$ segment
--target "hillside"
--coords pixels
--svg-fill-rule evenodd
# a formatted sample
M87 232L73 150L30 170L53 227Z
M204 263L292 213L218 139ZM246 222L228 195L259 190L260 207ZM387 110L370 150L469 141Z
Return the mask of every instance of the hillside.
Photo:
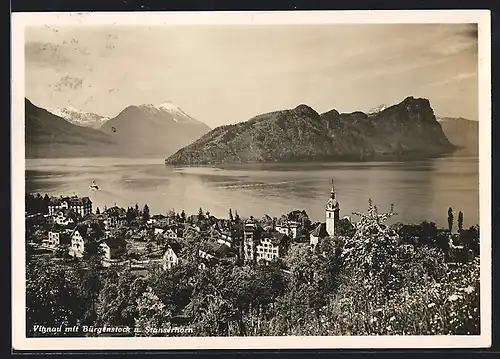
M444 117L437 120L441 124L443 131L451 143L459 147L459 148L454 155L475 156L479 156L479 125L478 121L474 121L463 118L456 118Z
M27 99L25 99L25 138L26 158L47 158L70 157L82 157L99 156L111 151L116 144L112 137L100 131L90 128L78 126L70 123L64 119L36 106Z
M368 115L362 112L346 113L341 114L335 110L320 114L306 105L300 105L293 109L278 111L257 116L245 122L216 128L192 144L181 149L165 160L165 164L182 165L223 163L270 162L304 161L381 160L434 157L453 152L455 148L448 140L442 130L427 99L408 97L400 103Z
M191 143L210 131L209 127L203 123L194 119L188 115L178 107L168 102L160 105L150 105L130 106L124 109L120 114L104 123L100 130L111 135L123 150L123 155L129 156L168 155Z

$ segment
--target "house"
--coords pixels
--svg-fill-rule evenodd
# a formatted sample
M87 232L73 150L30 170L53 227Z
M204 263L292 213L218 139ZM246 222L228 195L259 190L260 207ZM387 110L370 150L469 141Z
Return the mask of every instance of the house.
M300 224L295 221L290 221L286 220L288 221L279 221L276 225L275 230L292 238L296 238L297 236L298 229L299 225Z
M328 236L328 233L326 229L326 223L319 223L314 230L311 231L309 235L310 236L309 240L310 244L312 250L315 250L320 240L320 239L324 238Z
M154 225L153 226L154 234L155 236L164 234L169 228L167 224L156 224Z
M90 213L84 216L82 221L88 224L93 224L91 223L99 224L99 226L102 222L100 218L100 215L92 214L94 213Z
M106 230L110 230L119 226L125 225L127 224L126 219L126 211L123 209L115 206L106 209L102 214L103 219L102 219L104 226Z
M55 215L58 210L63 209L68 209L69 207L69 202L65 199L67 198L60 196L62 197L50 197L48 205L48 212L51 216Z
M217 243L225 245L229 247L232 247L234 243L234 241L231 232L227 231L222 231L217 233Z
M70 245L71 243L71 236L66 229L58 228L57 229L53 229L48 232L48 238L47 245L52 248L55 249L59 247L60 246L66 245Z
M71 234L71 245L69 253L72 256L78 258L82 258L85 252L86 247L90 241L94 241L98 242L102 238L104 234L101 232L99 227L95 226L91 226L87 225L87 226L76 226Z
M284 257L288 252L289 246L290 248L291 238L287 235L277 231L270 232L264 232L261 234L259 243L256 246L256 261L264 260L268 262L276 258Z
M169 218L166 216L161 214L158 214L151 216L147 223L149 225L161 227L163 227L169 224Z
M162 234L165 239L176 240L179 238L177 232L172 229L173 228L167 228Z
M69 224L73 224L74 222L74 218L73 220L74 214L70 209L65 209L61 208L56 211L53 216L54 222L55 223L62 226L65 226Z
M271 231L275 229L276 220L266 214L260 221L262 228L266 231Z
M70 252L69 252L71 256L79 258L83 257L85 249L85 245L87 241L87 228L77 227L76 227L71 235L71 243Z
M198 251L198 257L200 261L200 266L203 268L210 264L220 261L232 263L236 263L237 257L237 251L233 248L226 246L226 245L213 242L204 242L201 247Z
M179 262L181 249L181 245L177 242L176 241L172 241L167 245L166 250L163 256L163 269L165 270L170 269L177 265Z
M249 219L244 223L243 242L243 250L244 258L245 262L250 263L255 263L257 260L257 246L259 245L263 231L262 227L253 219Z
M119 222L119 218L115 216L111 216L105 215L103 217L103 224L106 231L108 231L112 229L117 227Z
M101 241L100 246L104 253L104 261L108 261L121 258L125 254L127 250L127 244L125 240L121 238L108 238Z
M81 217L85 217L87 214L92 213L92 202L89 197L77 197L79 196L64 197L50 197L48 205L48 211L50 215L55 215L59 209L71 209L75 213Z

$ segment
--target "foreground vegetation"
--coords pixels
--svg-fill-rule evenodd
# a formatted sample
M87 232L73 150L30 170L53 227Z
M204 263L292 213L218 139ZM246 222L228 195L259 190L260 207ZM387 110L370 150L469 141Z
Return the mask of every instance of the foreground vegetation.
M148 332L148 328L164 328L185 326L193 329L193 333L180 335L215 336L345 335L438 335L479 334L479 228L474 226L452 235L450 229L438 229L432 222L413 225L398 224L390 226L383 224L394 212L380 214L370 202L367 214L359 213L361 220L354 225L347 221L341 221L338 236L324 238L313 252L307 243L295 243L287 256L269 263L246 266L220 263L200 270L195 257L196 242L202 240L203 233L185 238L187 251L177 266L167 271L155 266L144 276L138 276L129 269L102 268L97 257L90 255L83 261L68 265L27 258L27 336L45 335L32 329L37 325L50 327L82 325L98 327L124 326L137 329L135 335L162 336L171 334ZM61 332L56 335L85 335Z

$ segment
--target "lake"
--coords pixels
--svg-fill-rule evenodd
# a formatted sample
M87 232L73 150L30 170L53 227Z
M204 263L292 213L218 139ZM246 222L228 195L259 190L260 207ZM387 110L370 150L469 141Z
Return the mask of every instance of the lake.
M148 204L152 213L165 213L172 209L178 211L185 210L187 214L197 213L200 207L218 217L228 217L229 208L243 216L263 217L264 213L276 218L295 209L305 209L312 220L324 220L324 206L329 197L333 177L340 208L340 216L352 216L352 211L366 211L369 197L380 211L388 211L392 202L398 215L393 221L410 222L433 221L442 226L446 226L448 207L452 207L457 219L459 210L464 212L464 226L479 224L479 163L477 157L448 157L421 161L401 162L388 162L289 164L264 164L230 165L208 167L165 167L163 158L151 159L84 158L66 159L26 159L26 191L40 194L90 196L95 208L116 205L123 207ZM88 189L93 179L100 186L99 192Z

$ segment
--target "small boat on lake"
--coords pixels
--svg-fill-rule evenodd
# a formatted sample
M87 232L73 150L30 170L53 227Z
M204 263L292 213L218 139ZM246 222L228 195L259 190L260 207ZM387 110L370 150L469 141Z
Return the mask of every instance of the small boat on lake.
M99 188L96 184L95 181L92 181L92 184L88 187L92 190L99 190Z

